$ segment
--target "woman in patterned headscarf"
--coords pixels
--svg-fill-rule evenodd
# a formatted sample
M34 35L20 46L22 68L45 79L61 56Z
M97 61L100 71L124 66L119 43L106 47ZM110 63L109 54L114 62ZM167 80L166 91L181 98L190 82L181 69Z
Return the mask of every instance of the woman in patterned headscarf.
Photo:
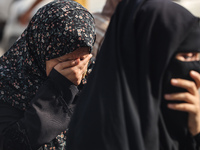
M40 9L31 20L27 28L16 42L0 59L0 143L4 149L21 149L19 150L37 149L41 146L46 149L50 147L57 147L57 149L62 149L65 145L65 131L67 127L71 113L71 104L74 103L74 98L78 92L77 84L78 86L81 81L82 75L86 69L87 63L91 57L90 53L95 39L94 20L91 14L83 7L79 4L75 2L67 0L55 0ZM48 142L50 144L43 145Z

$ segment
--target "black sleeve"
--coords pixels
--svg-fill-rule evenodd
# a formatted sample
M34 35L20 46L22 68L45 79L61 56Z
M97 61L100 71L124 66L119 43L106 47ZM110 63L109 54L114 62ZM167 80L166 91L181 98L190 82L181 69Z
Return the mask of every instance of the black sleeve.
M195 149L200 150L200 133L199 133L195 136L194 137L194 138L196 142L196 146L197 148Z
M31 108L24 112L24 117L18 121L14 123L5 129L3 133L4 143L4 149L8 150L13 149L27 150L31 149L31 150L39 148L42 145L50 141L63 131L66 130L72 113L73 106L70 106L73 102L75 96L78 92L77 86L76 86L55 70L53 69L45 83L41 86L33 100L31 102Z

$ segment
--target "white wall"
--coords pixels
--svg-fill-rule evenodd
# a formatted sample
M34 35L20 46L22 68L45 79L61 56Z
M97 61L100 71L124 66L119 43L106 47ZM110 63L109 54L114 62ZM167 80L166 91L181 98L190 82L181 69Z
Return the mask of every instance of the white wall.
M88 7L89 11L93 13L94 12L100 12L102 9L104 5L106 0L88 0Z
M200 0L173 0L176 2L186 8L194 15L198 17L200 17Z

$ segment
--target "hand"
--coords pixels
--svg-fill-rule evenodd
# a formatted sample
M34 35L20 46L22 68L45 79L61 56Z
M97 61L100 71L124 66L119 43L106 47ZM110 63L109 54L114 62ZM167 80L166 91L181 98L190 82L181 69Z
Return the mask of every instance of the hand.
M200 104L198 88L200 87L200 75L198 72L192 71L191 70L190 75L195 81L195 82L187 80L181 79L173 79L171 80L171 84L174 86L183 88L187 90L188 92L179 93L167 94L164 96L166 100L172 101L175 100L183 101L187 102L185 103L168 104L168 108L175 110L181 111L188 112L188 126L190 133L194 136L199 133L200 133Z
M90 54L88 54L84 56L80 59L76 59L75 61L65 61L57 64L54 68L55 69L64 76L68 79L73 83L76 85L79 85L80 84L84 74L87 69L88 63L90 59L93 56ZM71 63L72 67L69 67ZM74 66L72 65L77 64Z
M63 56L48 60L47 62L46 60L46 72L47 76L48 76L52 69L58 64L62 62L66 62L65 67L68 68L66 67L71 67L78 64L79 62L80 61L76 59L82 59L87 55L89 54L89 48L87 47L81 47L79 48L73 52L63 55Z

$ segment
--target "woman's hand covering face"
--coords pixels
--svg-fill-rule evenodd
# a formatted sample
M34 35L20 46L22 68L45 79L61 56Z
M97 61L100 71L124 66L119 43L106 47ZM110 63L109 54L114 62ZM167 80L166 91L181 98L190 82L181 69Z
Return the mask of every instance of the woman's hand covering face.
M169 94L165 94L165 99L169 101L173 101L178 100L186 102L184 103L173 103L168 104L168 108L175 110L180 111L188 112L189 116L188 117L188 125L190 133L194 136L199 133L200 133L200 106L199 93L198 89L200 86L200 75L199 73L195 71L191 71L190 74L190 75L195 82L187 80L181 79L173 79L171 80L171 84L174 86L183 88L187 90L189 92L177 93Z
M76 85L78 85L81 83L82 77L85 72L87 68L88 64L89 61L92 56L93 55L89 54L89 51L87 47L81 47L73 52L62 56L57 58L46 61L46 69L47 77L53 68L56 70Z

